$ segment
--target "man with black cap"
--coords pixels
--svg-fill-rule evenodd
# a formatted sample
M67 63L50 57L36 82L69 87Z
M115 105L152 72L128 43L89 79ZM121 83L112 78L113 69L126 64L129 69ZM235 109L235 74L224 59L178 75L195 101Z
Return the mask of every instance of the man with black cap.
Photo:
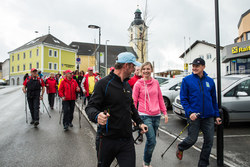
M63 111L64 115L63 116L63 120L64 130L67 131L68 129L68 127L73 127L72 120L73 122L73 116L75 104L76 96L76 92L80 92L80 89L77 82L72 78L72 71L70 70L66 70L65 72L66 76L61 82L59 89L59 95L62 99Z
M45 85L43 80L39 77L38 76L37 69L33 68L31 70L31 76L26 78L26 79L23 84L23 88L22 89L25 94L27 92L27 99L29 106L32 119L30 123L30 124L34 124L34 125L36 128L39 123L39 112L40 100L43 100L43 97L45 89ZM40 94L42 88L42 93L40 96ZM26 89L27 87L27 90Z
M137 62L135 57L132 53L128 52L124 52L119 54L115 65L115 70L110 72L110 74L97 82L92 95L88 104L85 110L88 116L91 121L100 124L97 133L96 147L98 158L98 167L109 167L114 159L116 158L118 162L120 167L135 167L135 151L133 138L132 133L132 123L131 118L141 128L143 133L147 133L147 127L140 118L138 112L135 107L133 102L132 95L132 90L128 82L129 77L134 70L134 66L140 66L140 63Z
M188 149L196 143L200 129L203 133L204 141L198 164L199 167L205 167L209 165L209 158L211 151L213 143L214 129L214 123L221 125L221 120L217 103L216 96L216 91L215 84L212 78L208 77L207 73L204 71L205 67L205 61L200 58L196 58L192 63L192 69L193 73L185 77L182 82L180 94L181 103L185 111L185 114L187 118L187 122L189 123L188 131L188 135L182 142L178 144L177 149L176 155L179 160L181 160L183 156L183 151Z

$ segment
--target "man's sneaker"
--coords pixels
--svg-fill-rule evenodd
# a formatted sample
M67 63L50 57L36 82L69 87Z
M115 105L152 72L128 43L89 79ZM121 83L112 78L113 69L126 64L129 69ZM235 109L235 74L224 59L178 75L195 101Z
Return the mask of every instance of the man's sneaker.
M64 130L67 131L68 129L68 125L64 125Z
M69 127L73 127L73 124L71 123L70 122Z
M32 124L30 125L34 124L34 120L31 120L30 124Z
M39 121L34 121L34 125L36 128L39 124Z
M177 147L176 155L177 159L182 160L183 155L183 151L180 151Z

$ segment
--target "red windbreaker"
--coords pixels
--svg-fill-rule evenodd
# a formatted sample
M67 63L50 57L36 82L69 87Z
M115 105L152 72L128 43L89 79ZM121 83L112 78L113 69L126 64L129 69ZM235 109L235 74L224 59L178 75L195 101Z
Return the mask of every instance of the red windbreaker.
M68 80L66 77L63 81L62 79L59 89L59 96L61 97L65 97L65 100L76 100L76 94L78 85L76 81L72 78L71 80Z
M55 78L53 78L49 77L48 79L47 77L46 83L47 84L45 84L47 89L46 90L48 94L51 93L56 93L56 89L57 83Z

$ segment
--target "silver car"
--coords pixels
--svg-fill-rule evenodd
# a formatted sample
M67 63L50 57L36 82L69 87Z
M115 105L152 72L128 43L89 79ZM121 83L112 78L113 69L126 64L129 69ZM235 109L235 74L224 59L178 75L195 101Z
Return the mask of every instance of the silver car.
M176 97L177 96L178 96L180 92L180 88L181 84L183 78L182 77L180 78L172 78L170 79L166 82L160 85L160 87L162 94L166 107L167 107L171 106L173 102Z
M221 78L221 87L222 107L224 119L224 126L228 126L230 122L249 122L250 120L250 76L248 75L231 75L229 76L225 76ZM182 107L180 102L180 98L181 97L177 96L173 104L173 110L176 115L183 119L187 119L185 117L185 112ZM217 82L215 78L215 83Z

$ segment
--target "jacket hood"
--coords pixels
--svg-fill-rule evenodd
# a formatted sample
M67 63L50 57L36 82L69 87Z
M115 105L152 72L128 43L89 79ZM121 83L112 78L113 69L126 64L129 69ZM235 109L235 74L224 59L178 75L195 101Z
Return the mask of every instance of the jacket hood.
M147 85L151 85L156 81L152 76L151 80L148 81L150 82L147 82ZM138 82L141 84L144 84L144 79L142 78L137 81Z

